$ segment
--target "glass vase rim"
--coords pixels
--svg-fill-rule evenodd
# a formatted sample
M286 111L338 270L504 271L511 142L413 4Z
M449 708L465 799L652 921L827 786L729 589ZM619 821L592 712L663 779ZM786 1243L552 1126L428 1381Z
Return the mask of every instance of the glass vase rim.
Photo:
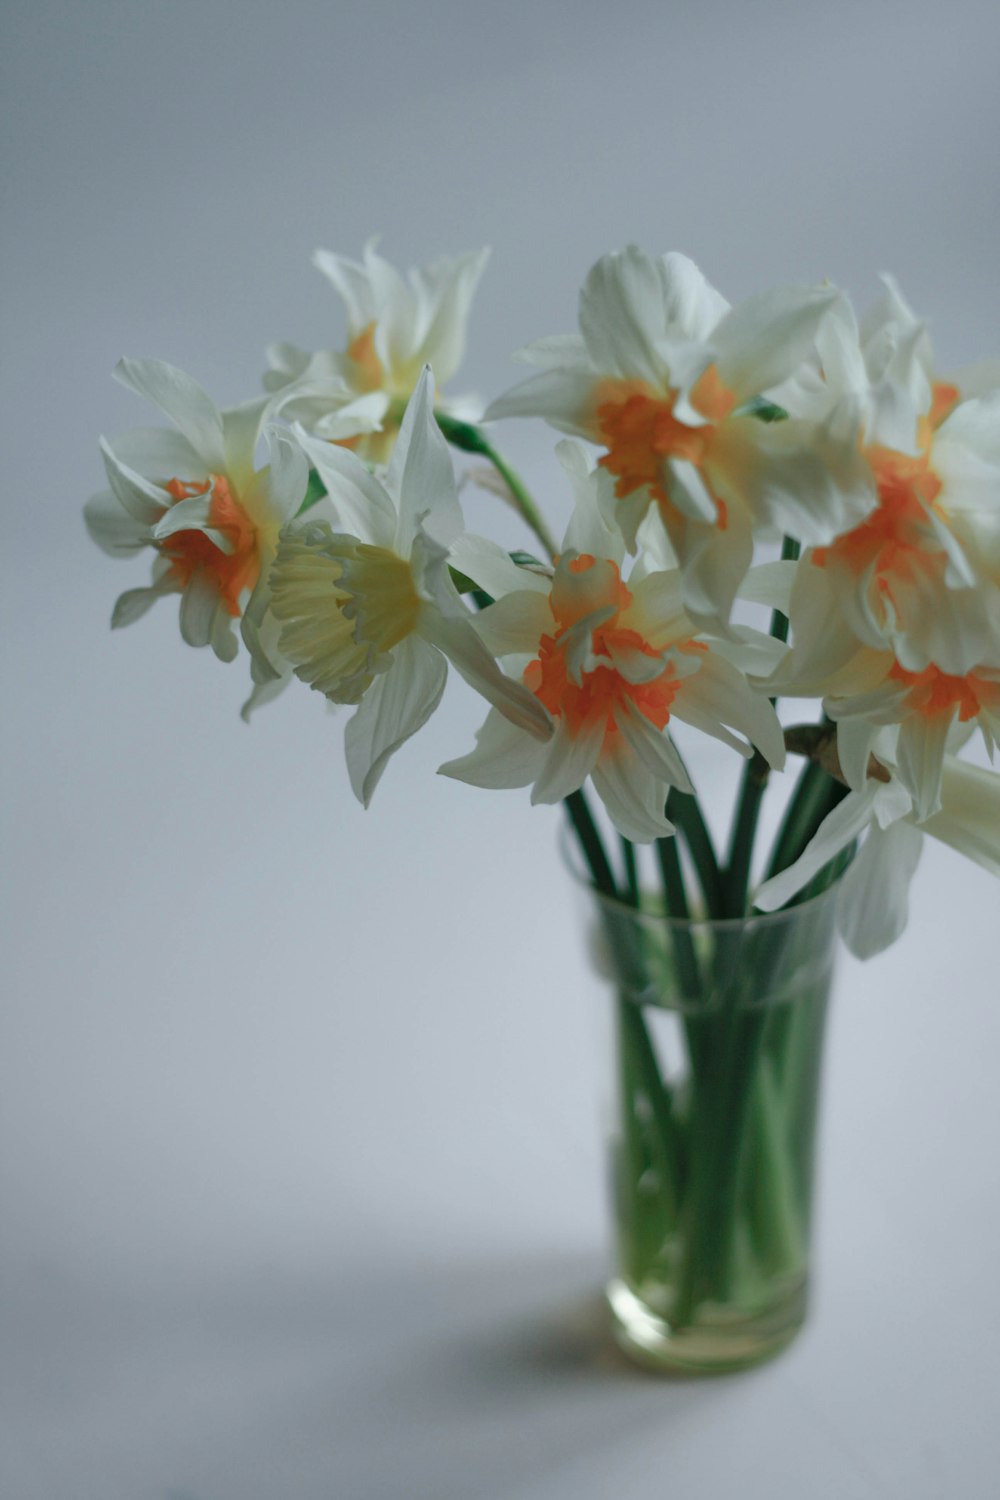
M777 927L783 922L788 922L818 911L824 902L836 900L848 866L841 870L825 889L806 899L769 912L752 909L740 916L716 917L702 914L683 917L671 915L658 907L633 906L619 895L610 895L600 890L580 866L580 855L566 826L559 831L558 845L562 861L576 887L603 906L634 922L651 921L677 929L719 931L745 929L748 925Z

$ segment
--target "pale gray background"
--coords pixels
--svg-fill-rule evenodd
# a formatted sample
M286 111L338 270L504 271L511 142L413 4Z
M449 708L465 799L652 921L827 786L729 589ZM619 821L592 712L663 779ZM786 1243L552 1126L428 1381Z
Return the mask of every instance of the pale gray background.
M435 779L435 765L469 746L480 707L456 684L432 726L393 763L367 815L348 793L337 720L300 689L246 728L237 718L246 672L182 647L172 602L114 638L106 627L113 598L146 570L104 559L85 539L79 507L102 482L95 437L147 421L143 405L107 378L121 354L161 356L190 370L224 404L254 393L267 341L340 342L340 306L307 259L318 244L356 255L373 230L398 264L492 244L460 388L495 395L517 376L509 351L534 336L574 327L577 286L596 255L629 241L691 253L732 299L776 282L831 277L866 303L888 267L931 319L943 366L1000 352L997 174L1000 16L995 3L494 5L19 3L4 5L3 546L6 998L2 1058L5 1432L0 1487L9 1500L591 1500L671 1494L914 1500L996 1494L998 1154L997 887L947 850L927 850L906 941L869 966L842 963L827 1082L816 1314L798 1345L769 1368L712 1384L661 1383L630 1372L609 1353L594 1296L604 1269L598 994L584 967L577 916L556 850L558 814ZM547 431L516 423L503 439L559 518L566 513ZM471 496L470 523L490 529L493 501ZM705 757L705 785L720 788L725 759Z

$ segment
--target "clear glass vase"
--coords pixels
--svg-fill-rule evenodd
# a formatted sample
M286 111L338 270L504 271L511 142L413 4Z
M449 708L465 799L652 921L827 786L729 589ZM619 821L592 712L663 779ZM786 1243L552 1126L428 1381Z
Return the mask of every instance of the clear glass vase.
M612 983L615 1068L610 1137L617 1264L607 1291L617 1340L630 1356L659 1369L691 1372L732 1370L756 1363L785 1347L803 1323L806 1312L817 1112L825 1016L832 978L837 887L784 912L725 921L683 921L666 918L650 907L639 910L592 893L594 951L599 971Z

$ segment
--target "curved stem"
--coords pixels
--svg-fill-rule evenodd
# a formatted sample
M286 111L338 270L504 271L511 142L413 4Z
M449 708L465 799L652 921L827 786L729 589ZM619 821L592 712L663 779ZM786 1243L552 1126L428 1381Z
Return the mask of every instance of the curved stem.
M437 411L435 415L439 427L448 442L461 451L477 454L488 459L509 488L517 510L544 548L550 558L554 558L559 549L523 480L490 443L481 429L473 424L464 422Z

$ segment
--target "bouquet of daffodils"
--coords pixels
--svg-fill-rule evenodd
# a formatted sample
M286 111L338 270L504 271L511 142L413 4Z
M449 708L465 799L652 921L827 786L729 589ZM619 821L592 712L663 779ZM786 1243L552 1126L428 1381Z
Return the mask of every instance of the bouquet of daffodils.
M309 354L285 343L271 347L263 395L221 412L192 377L156 360L122 360L115 376L172 421L101 444L109 487L86 505L91 537L114 557L152 551L152 581L119 597L111 623L132 624L161 596L178 595L182 639L232 662L245 646L253 684L243 714L276 697L294 678L354 711L344 730L349 781L365 806L392 756L436 709L451 664L490 705L474 749L440 767L445 775L485 788L531 787L532 802L565 802L596 888L638 902L636 844L654 844L668 912L733 918L793 903L858 851L842 879L838 914L847 943L862 957L883 949L905 926L908 884L927 833L1000 875L1000 776L959 757L977 729L991 757L1000 727L1000 363L940 377L926 330L889 277L881 300L860 326L845 295L830 286L779 288L732 307L683 254L653 258L632 247L599 260L580 292L579 333L546 336L519 353L533 373L486 410L440 393L460 364L471 302L487 253L440 261L402 277L369 244L360 263L323 251L314 260L346 304L344 347ZM565 537L555 543L531 494L493 445L494 422L539 416L563 434L558 453L575 505ZM723 742L746 761L727 849L717 853L672 730L679 722ZM466 532L448 445L486 462L473 476L514 504L535 536L529 553ZM755 835L765 787L790 753L805 759L762 884L751 890ZM782 729L777 698L812 699L813 719ZM587 782L622 839L612 860L588 799ZM754 606L769 611L758 628L746 622Z

